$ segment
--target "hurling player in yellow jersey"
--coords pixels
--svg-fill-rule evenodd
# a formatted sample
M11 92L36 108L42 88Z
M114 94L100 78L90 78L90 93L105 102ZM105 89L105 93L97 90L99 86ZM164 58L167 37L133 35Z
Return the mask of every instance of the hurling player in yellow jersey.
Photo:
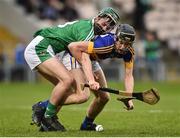
M134 54L133 43L135 39L135 31L133 27L127 24L121 24L117 29L116 34L113 34L109 33L105 35L97 36L94 41L88 41L74 42L70 44L69 45L72 54L74 53L75 56L79 63L81 63L84 73L87 76L88 73L90 73L94 72L96 81L99 82L100 86L103 87L107 87L107 83L102 70L100 66L96 64L92 68L91 60L103 60L107 58L119 58L123 59L125 66L125 75L124 79L125 89L128 92L133 92L134 87L133 66L134 58ZM96 117L102 110L109 99L109 94L98 91L92 91L95 95L95 97L89 108L87 112L87 114L80 128L82 130L94 130L99 131L96 129L97 125L92 121L94 121ZM128 100L126 104L127 110L132 110L134 107L132 100ZM77 50L74 46L78 47L78 49ZM103 130L102 126L101 125L101 130ZM79 54L80 52L81 49L81 54Z

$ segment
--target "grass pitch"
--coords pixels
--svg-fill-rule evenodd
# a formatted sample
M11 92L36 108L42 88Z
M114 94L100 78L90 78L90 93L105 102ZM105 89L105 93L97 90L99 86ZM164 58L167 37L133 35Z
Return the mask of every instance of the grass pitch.
M46 99L49 97L52 86L46 83L35 84L17 83L11 84L7 84L1 83L0 86L0 137L23 137L40 137L38 136L47 137L97 137L137 137L135 136L144 137L160 137L164 136L169 137L173 137L180 136L180 87L179 82L166 82L162 83L140 82L135 83L135 90L143 90L151 88L152 86L157 88L159 90L161 98L159 103L155 105L150 105L134 100L135 108L133 111L127 111L123 108L123 104L116 100L116 95L111 94L112 98L103 111L97 118L95 121L98 124L102 124L104 128L104 132L83 132L79 131L80 125L86 114L87 107L90 102L92 98L87 102L80 105L76 105L64 106L61 111L58 115L61 121L67 129L67 132L38 132L37 127L30 125L31 119L31 105L36 102L42 100ZM110 82L109 85L112 88L122 89L122 83L116 83Z

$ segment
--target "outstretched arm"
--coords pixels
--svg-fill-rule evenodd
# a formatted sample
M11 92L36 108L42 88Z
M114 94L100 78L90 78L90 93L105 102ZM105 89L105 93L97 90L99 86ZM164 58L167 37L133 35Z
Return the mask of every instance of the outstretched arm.
M134 82L133 71L133 67L128 67L126 64L125 67L125 79L124 77L125 90L132 93L134 88ZM130 100L129 99L128 104L127 110L132 110L134 106L132 100Z

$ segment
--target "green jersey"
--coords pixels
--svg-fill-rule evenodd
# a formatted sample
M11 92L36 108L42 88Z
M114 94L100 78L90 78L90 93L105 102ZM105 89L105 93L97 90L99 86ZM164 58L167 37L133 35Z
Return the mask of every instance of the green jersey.
M55 54L65 50L67 50L67 46L72 42L88 40L92 39L94 36L94 32L93 21L95 20L76 20L78 21L68 22L63 25L57 25L59 26L45 28L38 31L34 34L34 36L38 36L39 35L44 37L49 43L52 47L53 50ZM49 46L47 45L42 45L44 46L40 48L46 48Z

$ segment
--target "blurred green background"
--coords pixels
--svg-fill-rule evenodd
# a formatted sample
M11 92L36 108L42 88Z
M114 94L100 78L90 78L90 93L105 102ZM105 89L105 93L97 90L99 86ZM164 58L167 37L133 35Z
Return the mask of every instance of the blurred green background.
M95 137L122 137L120 136L127 137L145 137L180 137L180 124L177 122L180 122L180 112L179 108L180 102L179 98L180 96L180 87L179 82L165 82L161 83L143 82L135 82L135 90L145 90L154 87L158 89L161 97L160 102L155 105L149 105L145 103L138 101L134 100L135 105L135 109L132 111L127 111L123 109L124 105L120 102L116 100L117 96L112 94L111 95L111 99L105 108L95 121L98 124L102 124L104 128L104 132L83 132L79 131L80 125L86 115L86 111L91 100L93 96L91 94L91 99L87 102L83 104L77 105L64 106L61 111L58 115L61 121L67 129L67 132L47 132L49 133L38 132L38 127L30 125L31 119L31 107L34 103L48 98L52 88L50 84L46 83L33 84L21 83L14 83L10 84L2 83L0 85L0 103L1 107L0 114L0 137L7 137L11 136L16 137L34 137L41 136L45 137L49 136L54 137L86 137L90 136ZM120 89L122 89L122 83L109 82L109 87Z

